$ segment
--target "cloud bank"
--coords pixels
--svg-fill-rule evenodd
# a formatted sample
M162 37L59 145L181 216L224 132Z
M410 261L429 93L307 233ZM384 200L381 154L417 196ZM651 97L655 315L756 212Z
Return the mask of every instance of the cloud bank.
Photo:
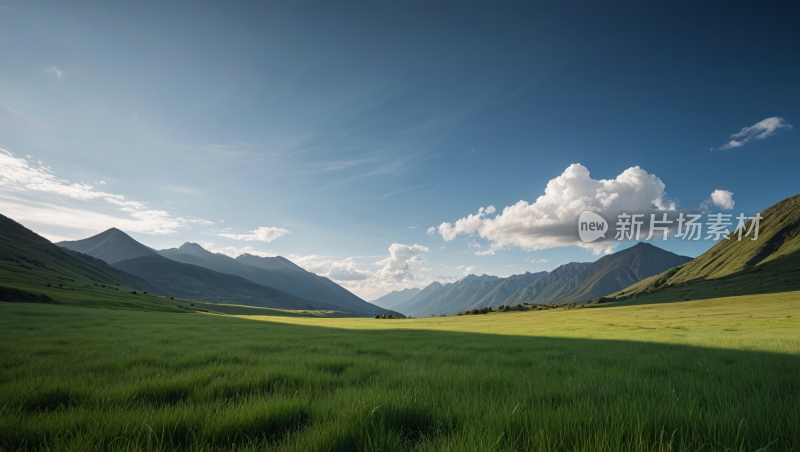
M573 164L566 169L563 174L549 181L544 194L532 203L522 200L511 206L506 206L498 216L490 217L496 210L493 206L479 209L478 213L459 219L453 224L444 221L437 230L447 242L462 234L469 235L475 234L491 242L491 248L480 252L489 255L493 250L515 247L530 251L556 247L575 245L599 253L603 251L609 252L616 243L608 241L585 243L579 240L576 233L576 222L581 212L591 210L608 218L614 218L619 212L642 213L654 211L671 211L676 209L676 203L667 198L664 183L657 177L638 167L629 168L613 179L592 180L588 169L579 164Z
M214 222L202 219L172 218L169 212L148 208L147 203L126 200L125 196L98 190L95 188L106 186L106 182L84 183L73 183L58 178L54 172L40 161L30 162L23 158L15 157L11 152L0 148L0 191L4 196L0 203L4 213L17 221L28 222L95 231L116 227L129 231L153 234L175 234L179 229L193 225L210 225ZM115 206L120 210L129 214L129 218L121 218L105 214L43 202L36 202L19 198L13 195L31 192L65 197L82 201L105 201Z
M250 241L255 241L270 242L291 232L283 228L269 227L260 227L246 234L240 234L218 233L219 236L235 240Z

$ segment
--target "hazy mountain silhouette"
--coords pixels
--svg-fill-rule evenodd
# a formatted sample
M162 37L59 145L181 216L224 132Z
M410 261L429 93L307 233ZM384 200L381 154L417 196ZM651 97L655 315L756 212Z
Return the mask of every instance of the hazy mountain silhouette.
M283 257L263 258L244 254L237 259L221 254L209 252L196 243L185 243L181 247L157 251L145 246L118 229L114 228L84 240L61 242L61 246L96 258L107 257L112 267L122 269L140 277L174 296L186 298L216 300L234 300L238 303L246 304L247 300L257 299L260 307L272 303L273 307L288 306L284 301L292 299L282 295L268 294L246 285L236 288L237 280L227 280L207 273L199 274L196 268L170 265L158 259L143 259L132 262L138 258L158 256L180 264L193 266L230 276L238 276L251 283L274 289L303 300L304 310L309 303L317 307L328 309L335 308L368 316L379 314L399 314L366 302L328 279L306 271ZM146 268L145 264L153 265L163 270L169 268L169 276L160 276ZM185 281L193 281L191 290L185 285ZM211 278L205 284L198 278ZM116 263L126 261L124 268Z
M409 288L397 291L393 291L381 297L371 301L371 303L385 308L391 308L395 305L406 302L416 296L422 290L418 288Z
M214 271L200 266L178 262L159 255L148 255L116 262L112 266L135 275L159 287L164 288L175 296L188 299L286 309L320 309L343 310L345 308L303 299L271 287L260 285L238 276Z
M170 296L171 294L164 290L151 284L139 277L113 267L103 260L64 247L60 247L69 254L101 270L123 284L135 290L161 296Z
M365 301L329 279L307 271L281 256L271 257L261 257L248 254L244 254L237 257L234 261L262 271L261 275L271 274L270 279L261 279L264 283L304 298L334 304L366 316L373 316L377 314L400 314L394 310L389 310ZM243 274L241 276L248 277Z
M603 257L592 263L586 264L568 264L557 269L509 297L506 304L511 305L525 302L540 304L547 304L567 302L582 302L617 292L642 280L692 260L692 258L675 254L644 242L640 242L632 247Z
M417 317L424 317L432 315L446 314L463 311L476 304L485 297L496 287L503 282L503 278L484 274L480 276L470 275L454 283L444 286L435 292L436 296L430 296L425 300L408 307L410 315Z

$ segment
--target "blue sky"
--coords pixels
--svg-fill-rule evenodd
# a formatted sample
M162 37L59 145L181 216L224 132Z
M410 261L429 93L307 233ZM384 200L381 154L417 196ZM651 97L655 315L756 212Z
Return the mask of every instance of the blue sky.
M636 167L663 183L663 200L684 209L701 206L716 189L732 193L733 213L753 214L798 192L796 169L800 162L798 121L800 104L797 13L783 4L748 6L688 3L529 5L413 2L221 4L170 2L131 4L111 2L4 2L0 6L0 147L6 151L0 190L0 211L53 240L84 238L116 225L149 246L166 249L190 241L232 255L245 251L288 256L310 270L330 276L370 300L390 290L455 279L468 272L499 275L548 270L561 263L596 260L604 252L565 244L542 230L520 231L525 218L497 217L522 200L533 205L553 180L578 163L597 181L633 175L628 189L657 189L656 184L624 171ZM438 228L491 206L497 210L450 240ZM714 243L670 240L657 245L695 257ZM722 150L744 128L762 124L737 138L743 145ZM569 190L554 202L569 203Z

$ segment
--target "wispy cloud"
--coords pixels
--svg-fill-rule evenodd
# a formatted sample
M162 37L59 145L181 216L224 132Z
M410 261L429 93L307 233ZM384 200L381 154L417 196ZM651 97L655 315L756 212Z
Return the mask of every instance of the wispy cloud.
M51 72L55 74L59 79L63 78L64 72L56 67L57 66L51 66L49 67L44 69L44 72Z
M24 158L19 158L5 149L0 149L0 193L5 194L9 208L18 213L11 218L29 220L44 224L72 228L94 230L98 227L117 227L130 231L157 234L166 234L175 233L178 229L195 224L209 225L214 223L203 219L173 218L167 211L150 209L145 202L127 200L125 196L96 189L107 185L104 181L74 183L58 178L53 170L39 161L29 161ZM104 200L129 214L130 218L120 218L76 208L58 207L48 203L33 203L6 195L23 192L36 192L65 197L82 201L95 201Z
M254 230L253 230L246 234L240 234L220 233L216 235L234 240L251 241L257 241L270 242L291 232L284 228L268 227L260 227Z
M546 263L550 261L546 259L534 259L533 256L530 256L525 259L526 262L537 263Z
M763 120L752 126L743 128L740 132L731 135L731 141L721 147L715 148L711 148L711 151L718 150L727 150L743 146L750 142L764 139L774 135L778 130L782 129L791 130L793 126L785 122L784 119L777 117L771 117Z
M414 229L418 227L419 226L414 225L416 226L410 226L405 229Z

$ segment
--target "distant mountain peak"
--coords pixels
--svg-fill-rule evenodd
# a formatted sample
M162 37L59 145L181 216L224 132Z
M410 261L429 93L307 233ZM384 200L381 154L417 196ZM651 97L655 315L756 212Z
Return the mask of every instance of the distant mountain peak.
M196 243L188 242L183 243L178 249L181 250L189 250L204 251L209 252L203 248L203 247Z
M59 242L55 244L105 261L111 263L122 260L148 255L153 255L157 254L155 250L140 243L123 231L116 228L110 228L94 236L80 240Z

